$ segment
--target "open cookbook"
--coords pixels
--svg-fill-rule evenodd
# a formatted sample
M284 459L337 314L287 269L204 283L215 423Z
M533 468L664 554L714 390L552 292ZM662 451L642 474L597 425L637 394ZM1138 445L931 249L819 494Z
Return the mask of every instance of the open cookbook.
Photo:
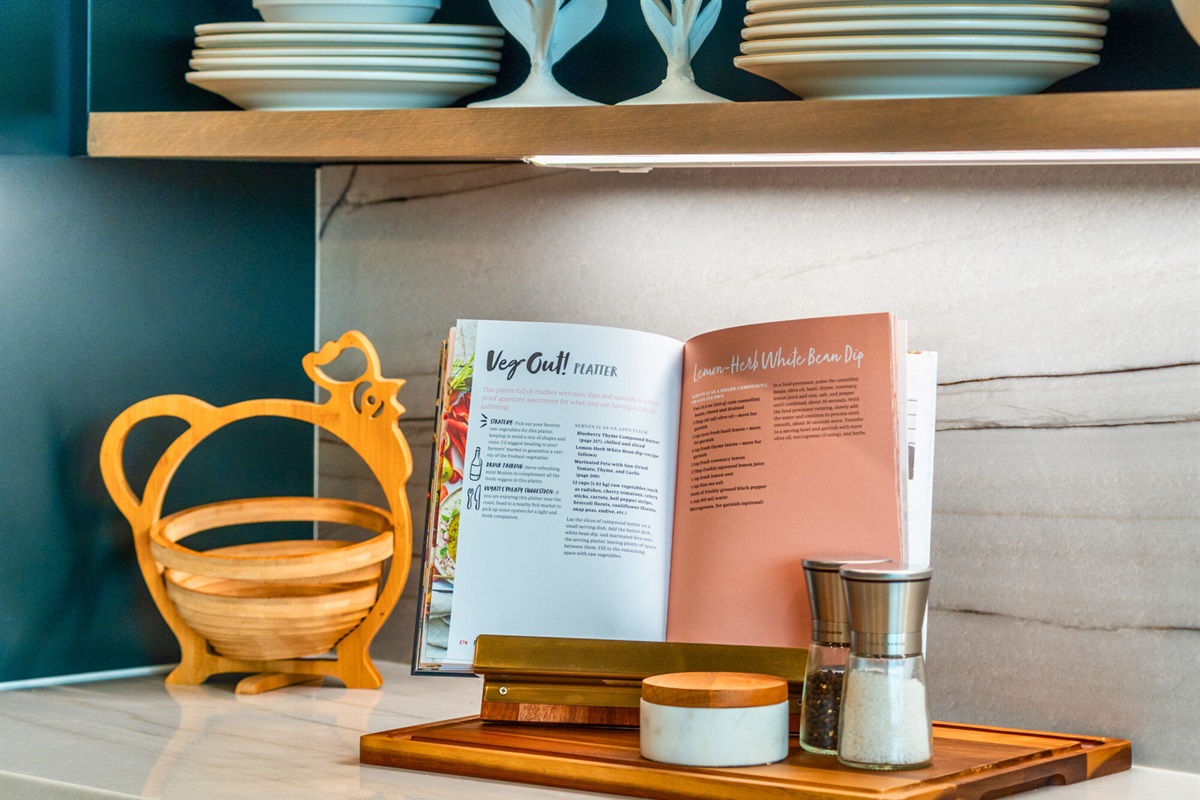
M928 563L937 354L907 352L906 324L885 313L761 323L704 333L684 342L634 330L554 323L460 320L444 344L413 669L417 673L470 672L476 636L490 634L806 647L810 640L810 618L801 559L835 551Z

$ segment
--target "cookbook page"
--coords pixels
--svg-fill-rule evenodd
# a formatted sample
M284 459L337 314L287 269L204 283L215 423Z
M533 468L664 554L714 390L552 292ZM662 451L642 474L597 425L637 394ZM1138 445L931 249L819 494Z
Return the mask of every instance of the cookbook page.
M938 353L928 351L917 351L907 353L906 364L907 407L907 472L905 560L913 566L929 566L931 554L933 467L936 414L937 372Z
M717 331L688 340L685 347L676 510L670 590L669 640L807 647L810 641L810 618L801 559L819 553L877 554L899 559L902 553L902 476L900 467L904 438L897 401L896 330L891 314L873 314L767 323Z
M682 343L665 337L628 330L562 324L489 321L459 321L452 367L458 372L458 390L447 411L445 439L450 443L439 507L434 561L446 595L438 599L448 614L448 637L443 666L471 665L476 638L480 633L655 640L664 638L677 445Z

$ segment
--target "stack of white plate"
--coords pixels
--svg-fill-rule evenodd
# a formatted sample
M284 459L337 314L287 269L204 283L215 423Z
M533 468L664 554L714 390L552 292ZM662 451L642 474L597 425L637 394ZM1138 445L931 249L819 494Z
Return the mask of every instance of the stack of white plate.
M416 23L310 22L262 22L215 23L198 25L187 81L251 110L326 110L443 107L495 83L504 31L495 26Z
M1062 79L1097 64L1108 17L1107 0L869 0L748 0L740 55L733 60L737 67L775 82L802 98L882 98L1003 95L1036 93Z

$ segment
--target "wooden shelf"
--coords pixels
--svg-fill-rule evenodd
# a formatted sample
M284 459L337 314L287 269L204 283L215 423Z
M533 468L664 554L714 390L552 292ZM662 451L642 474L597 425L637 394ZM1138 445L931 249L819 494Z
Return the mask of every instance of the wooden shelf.
M996 151L1073 151L1115 148L1141 150L1200 147L1200 89L913 100L760 102L674 106L632 106L283 112L103 112L90 114L88 150L92 157L115 157L313 162L518 161L533 155L759 154Z

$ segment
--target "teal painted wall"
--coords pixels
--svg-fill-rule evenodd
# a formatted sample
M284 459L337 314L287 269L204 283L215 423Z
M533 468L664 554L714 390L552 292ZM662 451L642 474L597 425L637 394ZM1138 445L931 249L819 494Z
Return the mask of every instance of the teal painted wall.
M155 394L184 392L218 405L259 397L312 398L312 389L299 361L313 346L314 284L314 169L302 166L101 160L66 157L80 150L86 109L86 38L76 34L87 21L87 3L8 0L0 25L0 47L22 58L0 57L0 334L6 355L0 377L0 682L177 661L178 647L151 603L134 561L129 527L109 499L98 472L98 443L110 421L128 405ZM243 423L203 443L179 471L167 498L167 511L213 500L272 494L312 493L312 428L278 421L260 424ZM180 424L144 424L130 438L126 467L137 487ZM121 42L121 26L115 18L103 30L111 42Z
M0 154L48 155L82 151L85 130L87 71L87 0L5 0L0 17Z

